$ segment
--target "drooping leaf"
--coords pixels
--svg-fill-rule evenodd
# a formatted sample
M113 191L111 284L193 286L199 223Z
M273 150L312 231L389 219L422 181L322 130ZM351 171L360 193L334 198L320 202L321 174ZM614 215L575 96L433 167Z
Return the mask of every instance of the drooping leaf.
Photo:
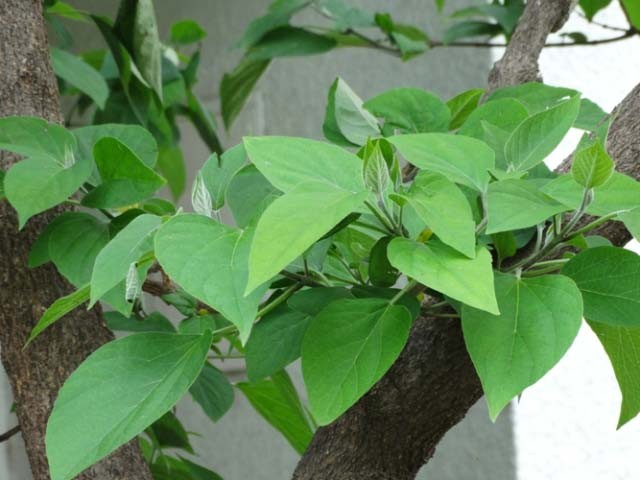
M189 390L194 401L200 405L206 415L214 422L218 421L231 408L234 398L234 394L232 386L222 372L208 362L205 362L203 369Z
M171 146L160 148L158 154L158 163L157 168L167 180L168 187L172 194L174 199L178 199L182 194L185 188L186 180L186 169L182 151L179 147Z
M640 327L640 256L633 252L621 248L604 246L585 250L574 257L563 267L562 274L572 278L581 290L584 300L585 318L592 321L614 326L627 327Z
M141 161L139 157L125 145L113 137L106 137L97 141L94 145L93 154L101 179L101 183L83 198L82 203L87 206L98 208L114 208L128 205L148 198L167 182Z
M175 217L163 225L155 236L155 251L158 261L166 273L187 292L217 310L226 318L239 328L241 342L246 342L255 319L260 301L268 285L262 285L245 298L244 294L248 276L247 270L251 237L251 231L241 230L220 224L213 220L199 215L188 214Z
M584 148L577 151L574 156L571 168L572 175L575 181L587 189L590 189L604 184L611 176L614 170L614 165L613 161L599 142L594 142L590 147Z
M247 383L238 383L237 386L247 398L251 404L266 421L283 434L294 449L300 454L304 452L311 440L313 433L308 421L303 407L294 386L285 370L282 370L268 379L255 384Z
M244 60L233 71L224 75L220 84L221 111L225 126L228 130L244 106L251 93L255 85L270 63L270 60L250 61Z
M509 401L542 377L560 360L575 339L581 324L582 312L582 300L580 292L572 280L562 275L551 275L522 279L509 275L499 274L494 279L500 314L494 315L464 305L462 311L462 325L466 345L482 384L493 421Z
M302 370L309 397L310 407L316 421L321 425L329 424L347 410L379 380L397 358L406 342L411 324L411 315L404 306L390 304L386 299L344 299L332 302L313 319L303 339L302 352Z
M253 240L249 257L249 277L245 292L250 292L277 274L328 232L344 218L360 207L369 194L365 191L349 191L319 182L306 182L273 201L267 208L258 222Z
M86 285L66 296L59 298L50 306L47 309L32 330L27 341L27 345L30 343L45 329L89 299L90 289L90 285Z
M109 88L106 82L100 73L80 58L64 50L56 48L52 48L51 53L52 66L56 75L90 97L96 104L99 108L103 109L109 94Z
M169 411L153 423L147 431L152 435L157 444L161 448L172 448L181 449L189 453L194 454L193 448L190 443L188 434L184 427L173 412Z
M533 181L509 179L489 184L487 199L487 212L488 220L486 232L490 234L520 229L536 225L556 214L568 210L567 206L558 202L538 189Z
M609 358L615 373L622 395L622 404L618 424L618 429L638 415L640 409L640 328L618 326L592 321L587 322L602 344Z
M570 99L562 102L548 109L532 115L523 121L511 134L505 145L505 158L508 165L517 170L524 171L531 169L544 160L557 146L564 137L573 124L578 114L580 103L579 97L576 95Z
M471 259L438 241L430 240L425 244L403 238L395 238L388 247L388 252L390 263L406 275L415 279L426 286L473 307L495 314L499 313L493 285L493 272L491 266L492 259L488 251L483 247L477 245L475 258Z
M363 101L342 78L338 77L331 86L329 93L328 101L323 128L326 138L335 143L342 145L364 145L369 137L377 137L380 133L376 118L368 110L363 107Z
M60 390L48 423L45 442L52 480L70 480L86 468L107 455L142 431L171 408L189 388L201 370L211 343L211 334L192 336L157 333L142 333L129 336L107 343L87 358L69 378Z
M100 252L96 258L91 278L91 306L108 292L125 279L132 263L138 263L142 256L153 251L153 236L160 226L162 221L161 217L148 214L144 214L137 217L115 236Z
M459 129L469 116L478 106L480 99L484 93L484 89L471 89L461 93L448 100L446 104L450 111L451 119L449 126L450 131L451 130Z
M405 197L421 219L439 238L442 242L452 247L472 259L475 255L475 224L471 208L465 196L456 185L441 174L426 172L419 172Z
M432 132L446 132L452 119L448 106L435 95L427 91L416 88L399 88L389 90L366 101L363 106L376 116L385 119L385 126L397 128L409 133Z
M488 170L494 168L495 153L485 143L469 137L438 133L427 133L425 134L412 134L389 137L388 139L410 163L420 168L443 174L450 180L470 187L480 191L484 191L489 181L489 175Z

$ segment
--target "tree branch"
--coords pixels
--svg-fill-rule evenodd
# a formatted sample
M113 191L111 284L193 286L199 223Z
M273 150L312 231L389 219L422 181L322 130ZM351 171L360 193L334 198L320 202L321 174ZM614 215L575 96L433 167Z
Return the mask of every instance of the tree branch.
M19 425L16 425L16 426L4 433L0 434L0 443L4 442L8 440L18 433L21 429Z

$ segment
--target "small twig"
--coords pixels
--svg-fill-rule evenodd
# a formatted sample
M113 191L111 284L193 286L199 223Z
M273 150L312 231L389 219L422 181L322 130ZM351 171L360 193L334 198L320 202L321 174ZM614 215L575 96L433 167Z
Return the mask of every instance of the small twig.
M8 440L19 432L21 431L21 427L17 424L16 426L6 432L2 434L0 434L0 443L4 442Z
M545 48L569 47L578 46L591 46L617 42L629 38L637 33L635 30L624 30L624 34L618 36L584 42L549 42L544 45ZM508 46L508 43L477 42L457 42L445 43L441 41L433 40L429 43L430 48L443 47L464 47L487 48L503 48Z
M577 11L578 15L589 22L590 23L599 27L610 30L620 32L625 32L628 30L627 29L623 27L619 27L602 23L595 20L589 20L585 14L579 11Z

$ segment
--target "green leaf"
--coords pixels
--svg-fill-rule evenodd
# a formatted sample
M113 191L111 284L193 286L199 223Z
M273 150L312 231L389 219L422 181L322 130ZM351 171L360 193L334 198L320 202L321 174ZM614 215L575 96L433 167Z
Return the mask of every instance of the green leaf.
M70 480L82 471L107 455L145 429L172 407L190 387L200 373L211 343L211 334L192 336L155 333L142 333L128 336L106 344L87 358L69 378L60 390L47 426L46 447L52 480Z
M185 19L176 22L171 26L170 35L171 42L181 45L189 45L201 41L207 36L207 32L195 20Z
M143 127L136 125L110 124L99 124L78 128L73 130L73 134L77 139L79 155L83 159L94 161L93 153L96 142L104 137L111 137L116 139L126 146L146 165L151 168L155 167L158 156L158 147L155 139L151 133Z
M219 210L224 204L226 191L229 183L234 175L244 164L247 158L242 143L228 150L219 157L214 152L208 159L200 170L204 184L211 197L213 210Z
M484 89L470 89L459 94L447 101L446 104L450 111L451 119L448 129L453 130L458 129L467 120L469 116L478 106L480 99L484 93Z
M531 82L518 85L501 88L493 92L489 97L488 102L494 101L499 99L510 98L515 99L522 103L532 115L533 114L544 111L551 107L556 106L570 97L575 97L578 92L567 88L550 86L539 82Z
M581 100L579 113L574 125L574 127L590 131L595 131L604 124L607 117L607 113L595 103L587 99L583 98Z
M640 207L634 209L618 213L618 219L622 221L629 232L636 240L640 240Z
M208 362L205 362L204 366L199 376L189 390L194 401L200 405L204 412L212 421L217 422L231 408L234 398L234 394L232 386L222 372Z
M387 236L379 239L372 248L369 258L369 280L374 286L385 287L390 287L394 285L398 279L399 273L389 262L387 254L387 247L393 237Z
M249 278L246 288L247 293L252 292L257 287L272 278L328 232L344 218L361 206L368 195L366 191L355 192L349 191L319 182L306 182L275 200L268 206L258 222L253 240L249 257ZM296 172L288 172L294 176ZM310 154L307 158L312 158Z
M528 112L525 106L518 100L511 98L506 98L489 101L483 104L473 111L462 125L459 131L459 134L483 140L486 138L486 132L483 126L485 122L510 133L524 120L529 116Z
M182 463L187 469L190 475L189 480L223 480L221 476L214 472L206 468L192 462L185 458L181 458ZM169 478L166 480L178 480L173 478Z
M405 197L421 219L438 237L444 243L471 258L475 257L475 224L472 211L466 197L455 184L441 174L428 172L419 172Z
M4 188L4 184L5 172L2 170L0 170L0 201L4 200L6 198Z
M640 256L633 252L621 248L604 246L585 250L574 257L563 267L562 273L573 279L582 292L584 301L585 319L613 326L630 327L640 327Z
M601 10L605 8L610 4L612 0L579 0L579 4L585 15L589 21L592 21L594 16Z
M198 215L180 215L165 223L157 233L155 239L155 249L156 257L166 273L188 293L214 308L230 321L237 326L243 343L248 339L262 297L269 285L263 285L248 296L243 296L248 276L247 269L251 236L251 231L241 230L220 224L211 219Z
M230 73L225 73L220 84L221 112L226 129L229 130L233 122L244 106L253 88L268 66L271 60L252 61L244 60Z
M182 151L179 147L173 146L160 148L158 155L158 169L166 179L170 191L174 199L178 199L182 194L184 190L186 182L186 169Z
M93 154L101 177L102 183L88 193L82 200L83 205L98 208L113 208L125 206L148 198L167 182L141 161L139 157L124 144L115 138L106 137L97 141L94 145Z
M556 214L568 210L567 206L558 202L538 189L536 184L527 180L508 179L489 184L487 199L487 214L488 220L486 232L490 234L530 227L542 222Z
M451 181L465 185L480 191L485 191L489 180L488 170L494 168L495 153L484 143L475 139L463 136L439 133L427 133L425 134L412 134L389 137L388 139L408 161L419 168L439 173L447 177Z
M378 137L380 133L377 121L373 115L363 107L363 101L349 86L342 78L338 77L330 87L327 107L323 127L323 131L327 139L339 145L364 145L369 137Z
M362 160L355 155L337 146L304 138L269 136L266 137L244 137L243 141L247 154L252 162L260 171L275 187L284 192L288 192L299 187L300 183L311 182L322 182L328 186L354 192L364 191L364 186L361 173L362 169Z
M389 90L366 101L363 106L376 116L385 119L385 126L397 128L409 133L430 132L446 132L452 119L448 106L435 95L427 91L416 88L399 88Z
M114 29L120 40L130 53L142 77L155 91L160 99L162 98L162 44L159 37L157 24L152 0L121 0Z
M253 20L244 33L242 38L237 42L236 46L245 49L252 46L268 32L276 28L287 25L291 16L309 4L310 0L274 0L269 6L266 14Z
M181 449L189 453L194 454L193 448L190 443L188 433L175 415L170 410L153 423L148 430L157 442L158 447L163 448L174 448Z
M218 327L218 325L222 326L223 322L226 327L229 323L220 314L206 314L202 315L196 314L188 318L183 319L178 326L179 333L184 334L199 334L207 330L215 331Z
M251 404L266 421L283 434L295 450L300 454L304 453L312 438L313 434L304 410L294 386L285 370L282 370L268 380L264 380L256 384L244 383L238 383L237 386L247 398Z
M635 417L640 411L640 328L633 328L610 325L592 321L588 321L590 326L602 344L609 358L615 373L622 395L622 402L618 426L620 428Z
M236 224L241 228L245 228L262 214L269 204L281 194L254 165L247 165L236 173L234 177L232 178L226 191L226 198L228 206L232 213Z
M245 61L254 62L268 60L279 57L300 56L304 56L324 53L332 49L336 46L336 41L332 38L314 33L304 29L288 26L284 26L271 31L264 36L253 46L246 52Z
M477 245L475 258L470 259L449 247L435 240L431 240L426 244L402 238L395 238L388 247L388 253L391 264L408 276L413 278L421 283L454 299L479 309L495 314L499 313L493 286L492 258L488 251L483 247Z
M517 170L524 171L528 170L540 163L554 150L572 126L578 114L580 103L580 98L576 95L569 100L564 101L548 109L532 115L522 122L511 134L505 145L505 158L508 165Z
M66 212L61 215L53 228L48 235L48 250L50 258L60 273L70 281L74 286L79 287L90 281L95 259L104 246L109 242L110 237L108 224L87 213L79 212Z
M375 21L373 12L364 10L345 3L341 0L320 0L315 2L323 13L327 13L335 22L335 29L338 31L344 31L350 28L367 27L371 27L375 26Z
M4 188L7 199L18 213L20 229L24 226L28 219L63 202L76 192L90 175L92 167L91 163L82 160L66 167L46 157L33 156L14 164L8 171L4 179ZM0 148L5 148L1 144Z
M630 24L636 29L640 29L640 5L637 1L631 0L621 0L622 6L625 12Z
M383 299L344 299L332 302L313 319L306 332L302 347L302 364L303 374L309 397L310 407L316 421L321 425L327 425L339 417L372 387L388 370L401 352L407 340L411 324L411 315L404 306L394 305Z
M32 330L25 346L28 345L45 329L89 299L90 291L90 286L86 285L66 296L59 298L51 305L47 309Z
M158 312L153 312L143 318L134 316L128 317L118 312L111 311L109 312L103 312L103 317L107 325L111 330L116 331L134 332L138 333L147 332L156 332L175 333L175 327L165 316Z
M391 183L391 179L388 165L379 142L374 143L369 140L365 148L365 152L363 162L363 178L365 186L374 193L379 196L385 192Z
M70 132L61 126L53 123L48 123L42 118L9 116L0 119L0 149L16 153L28 157L37 157L43 160L47 159L62 166L69 166L75 163L74 154L76 147L76 140Z
M582 315L582 301L580 292L572 280L561 275L552 275L523 279L501 274L494 277L500 315L493 315L464 305L462 311L462 325L466 345L482 384L489 408L491 419L495 421L498 415L511 399L544 376L562 357L571 345L580 328Z
M116 235L100 252L96 258L91 279L91 297L90 306L94 305L97 301L124 279L125 279L132 263L138 265L142 256L153 251L153 236L161 224L162 218L154 215L144 214L137 217Z
M100 109L104 109L109 92L109 88L106 82L100 73L80 58L66 51L56 48L51 48L51 55L52 66L56 75L90 97Z
M599 142L594 142L591 146L578 150L575 154L572 162L571 171L573 177L575 181L587 189L591 189L605 183L611 176L614 170L614 165L613 161Z
M481 21L465 21L454 24L446 30L443 37L443 41L445 44L449 44L464 38L471 38L481 36L486 36L490 38L502 33L502 29L498 24Z

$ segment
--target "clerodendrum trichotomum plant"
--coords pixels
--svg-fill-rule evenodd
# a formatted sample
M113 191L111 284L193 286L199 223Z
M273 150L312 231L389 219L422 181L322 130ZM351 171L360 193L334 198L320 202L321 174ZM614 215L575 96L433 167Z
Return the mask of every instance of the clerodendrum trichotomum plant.
M86 208L58 216L32 248L31 266L51 262L78 290L52 304L33 331L30 342L71 309L100 301L112 308L105 316L113 330L136 332L105 345L88 358L63 386L48 424L47 451L53 480L68 480L139 433L148 454L176 420L168 411L188 391L214 421L227 411L234 395L229 383L209 359L244 357L249 381L236 385L299 452L305 450L315 427L333 422L379 381L402 351L414 319L422 313L437 317L460 317L467 348L482 382L492 420L516 396L550 370L570 347L585 316L611 358L623 395L620 426L640 411L638 359L634 348L640 336L640 257L589 233L607 220L622 221L636 237L640 236L640 183L616 171L604 147L611 117L573 90L530 84L498 90L484 99L482 90L466 91L445 103L429 92L409 88L393 89L363 103L341 78L330 89L324 128L329 143L290 137L249 137L220 156L212 155L199 172L192 190L193 213L185 213L153 195L165 182L154 170L157 150L154 138L139 126L103 125L70 130L33 118L16 117L0 119L0 147L25 156L3 176L4 195L18 212L21 226L33 215L66 201ZM571 171L560 176L548 171L543 162L572 127L587 130L574 155ZM141 291L156 293L185 316L176 328L158 312L148 312ZM300 356L310 407L306 411L284 369ZM230 224L222 223L220 211L225 205L234 217Z

